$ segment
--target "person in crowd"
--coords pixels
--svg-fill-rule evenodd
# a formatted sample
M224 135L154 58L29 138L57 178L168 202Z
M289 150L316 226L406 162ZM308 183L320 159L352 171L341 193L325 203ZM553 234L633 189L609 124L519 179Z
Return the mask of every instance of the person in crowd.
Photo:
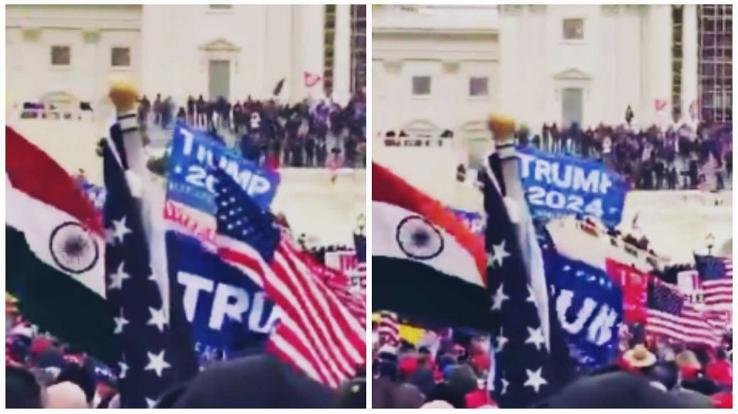
M314 408L335 407L339 405L338 396L335 391L298 373L291 367L284 364L269 354L259 354L213 364L199 373L181 390L178 398L174 398L172 408ZM352 399L361 399L360 395Z
M732 365L728 359L726 351L720 348L716 353L714 360L708 363L706 367L706 376L720 385L729 389L732 387Z
M280 104L273 100L256 100L249 96L244 100L237 100L233 103L223 97L208 101L200 94L196 99L191 95L179 106L169 97L163 101L158 93L155 105L155 123L167 129L174 118L181 120L200 130L210 131L214 128L219 138L235 135L236 146L253 161L275 168L282 166L297 167L366 168L366 149L365 102L357 93L345 107L329 101L316 101L306 100L293 104Z
M157 125L162 125L163 103L161 98L161 94L157 94L155 100L153 104L154 118L154 123Z
M551 152L559 152L600 161L607 167L621 174L632 188L648 190L675 189L699 189L715 191L732 188L731 182L726 178L732 175L732 132L729 124L714 124L702 123L694 130L685 125L662 128L655 126L639 130L628 125L598 125L596 129L586 128L583 132L580 126L575 123L561 131L555 123L551 124L543 123L541 149ZM519 146L531 145L530 141L522 129L515 134Z
M214 117L216 110L216 102L210 101L205 103L205 128L209 129L215 126L214 122Z
M308 133L304 139L305 159L305 167L316 167L315 152L316 143L315 141L315 137L313 133Z
M189 94L186 104L187 118L187 122L191 124L191 125L195 125L195 100L193 96Z
M345 161L346 167L350 168L354 168L356 163L357 151L358 140L352 135L349 135L345 141L344 145L345 151Z
M187 114L184 107L179 107L179 109L176 116L177 121L182 122L186 122L187 120Z
M203 98L202 94L200 94L195 104L196 114L196 120L195 125L201 127L205 125L206 117L206 104Z
M563 382L562 386L545 399L531 404L533 408L702 408L728 407L732 405L732 379L729 355L725 350L730 343L730 338L713 353L701 348L693 348L667 340L648 337L641 333L641 328L625 324L620 336L631 345L623 348L618 357L609 364L581 371ZM373 408L409 408L431 406L443 406L449 408L479 408L496 406L494 395L485 385L494 363L490 359L488 337L463 334L464 330L454 330L452 335L439 331L428 330L416 346L401 337L398 342L384 334L377 334L378 324L373 324ZM416 400L417 395L424 397L421 401Z
M169 95L162 104L162 109L161 122L162 128L167 129L169 128L172 120L172 116L174 111L174 105L171 97Z
M331 182L334 183L337 177L337 173L338 169L343 167L344 161L339 148L335 147L331 150L331 154L328 157L326 161L325 166L330 170L331 174Z
M242 132L243 120L243 110L240 101L237 100L233 106L233 119L234 131L237 135Z
M139 122L141 126L145 126L148 122L148 120L151 108L151 104L149 100L146 95L144 95L139 102L139 106L138 111Z
M32 373L25 368L12 366L6 363L5 375L6 399L6 408L43 408L44 404L44 391Z
M43 408L90 408L89 402L86 400L85 393L78 385L69 381L62 381L48 387L46 391L46 404Z
M222 124L221 126L229 130L232 128L231 123L231 115L232 105L229 101L224 99L222 104L221 111L221 120Z

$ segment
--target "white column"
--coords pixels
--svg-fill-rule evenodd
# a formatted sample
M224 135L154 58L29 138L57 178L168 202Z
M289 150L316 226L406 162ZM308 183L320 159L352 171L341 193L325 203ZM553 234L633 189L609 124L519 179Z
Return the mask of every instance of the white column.
M333 86L333 99L341 104L345 104L349 100L350 94L351 64L351 18L350 11L351 5L347 4L336 5L336 19L334 49Z
M644 93L642 97L642 114L635 113L635 122L643 126L647 126L654 123L662 123L671 122L671 64L672 60L671 51L672 30L670 5L649 5L647 13L642 26L644 33L644 41L641 46L644 59L645 72L644 81ZM666 106L660 111L656 111L655 104L656 99L666 100Z
M682 83L681 98L682 96L682 120L689 122L693 121L690 111L690 106L695 102L695 108L698 97L698 36L697 5L689 5L684 5L683 18L683 30L682 34L683 50Z
M516 5L501 5L500 9L499 28L499 59L500 63L499 76L499 101L501 105L499 111L509 114L517 120L523 119L525 106L522 102L526 98L525 93L522 89L524 84L520 79L524 76L520 69L524 65L523 60L530 56L520 51L526 50L521 43L525 40L523 34L525 22L522 6Z
M293 7L293 32L292 42L293 62L292 75L290 81L291 86L289 100L293 102L299 101L308 96L318 98L323 96L323 87L322 82L309 89L305 87L302 74L306 71L323 77L324 43L324 5L300 5Z

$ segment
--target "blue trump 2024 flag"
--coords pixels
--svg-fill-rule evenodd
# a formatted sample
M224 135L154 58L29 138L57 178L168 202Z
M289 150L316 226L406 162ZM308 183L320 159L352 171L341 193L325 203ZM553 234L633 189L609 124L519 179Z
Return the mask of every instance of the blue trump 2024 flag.
M231 176L262 209L266 209L274 198L279 182L279 177L276 172L262 168L240 156L204 133L193 129L178 121L174 129L168 176L167 198L209 214L215 214L214 193L214 170L222 170Z
M551 154L529 148L518 148L517 152L522 183L526 193L526 199L534 217L547 218L562 215L591 216L609 225L617 225L620 221L628 187L626 182L617 173L607 170L604 165L595 161L591 161L560 154Z
M258 352L278 316L273 303L256 283L239 269L227 264L215 253L212 242L208 237L213 235L216 209L214 196L215 174L222 172L231 177L251 198L260 209L266 210L275 196L279 180L277 173L263 168L245 159L204 133L179 123L174 128L172 150L169 165L167 196L168 218L176 224L167 234L168 267L174 317L178 326L190 333L201 364L213 360L232 358L247 353Z
M171 231L165 236L168 248L168 260L170 291L174 297L181 298L180 323L190 330L195 350L199 356L201 365L214 360L230 359L247 354L262 352L264 343L278 318L278 312L273 303L256 283L240 270L222 261L216 252L208 250L198 239L184 234Z

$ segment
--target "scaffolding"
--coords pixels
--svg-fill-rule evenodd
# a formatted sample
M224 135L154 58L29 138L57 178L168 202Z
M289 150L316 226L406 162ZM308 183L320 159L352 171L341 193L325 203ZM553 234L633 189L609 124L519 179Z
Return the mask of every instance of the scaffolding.
M684 24L683 19L684 9L684 5L672 5L672 96L672 117L675 122L681 118L683 108L681 104L682 83L683 55L683 28Z
M325 6L324 17L324 60L323 85L326 96L332 96L333 90L333 80L335 53L336 12L336 5L329 4Z
M366 5L351 5L351 91L355 93L358 92L363 92L366 84Z
M698 64L699 114L700 120L710 123L732 122L732 5L700 5L697 10L698 16Z

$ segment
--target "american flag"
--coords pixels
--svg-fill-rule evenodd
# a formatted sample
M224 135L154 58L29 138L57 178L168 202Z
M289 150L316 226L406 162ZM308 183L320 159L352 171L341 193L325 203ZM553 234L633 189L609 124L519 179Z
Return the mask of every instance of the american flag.
M267 350L313 379L334 388L355 375L357 368L365 363L365 332L362 323L347 307L336 294L311 267L289 238L279 229L270 213L262 211L233 179L221 171L216 171L216 197L217 213L218 253L226 261L241 268L250 270L247 274L258 275L265 291L280 309L280 320L267 341Z
M111 135L117 146L104 146L104 178L107 195L104 206L104 221L106 229L105 271L107 297L115 323L114 333L120 338L121 358L116 368L122 407L139 408L153 407L160 395L174 380L173 362L171 358L167 312L163 305L162 295L151 267L146 238L143 231L142 219L138 207L125 178L125 157L120 157L122 146L120 131L116 124L111 130Z
M720 342L723 331L714 324L705 311L704 305L691 302L675 287L658 279L654 278L647 313L646 333L668 338L681 343L716 347Z
M553 391L555 386L553 367L543 330L533 289L528 280L527 272L516 233L503 199L501 181L493 171L499 171L499 159L496 153L488 158L488 173L482 176L484 195L484 203L487 219L485 233L485 244L487 252L487 279L492 300L491 313L492 346L494 350L494 378L493 383L495 398L500 407L529 407L543 399Z
M712 312L731 312L732 308L732 260L728 258L723 258L712 256L695 255L695 259L701 282L701 287L703 294L704 302L708 310Z
M353 315L358 319L363 326L365 326L366 320L366 307L364 298L351 292L351 282L348 276L344 273L340 271L321 264L307 252L302 252L303 259L309 266L312 272L321 279L326 286L334 292L339 299L349 311Z
M395 347L399 346L400 342L398 319L397 314L387 311L381 311L377 331L379 338L379 342L380 346L386 344Z

